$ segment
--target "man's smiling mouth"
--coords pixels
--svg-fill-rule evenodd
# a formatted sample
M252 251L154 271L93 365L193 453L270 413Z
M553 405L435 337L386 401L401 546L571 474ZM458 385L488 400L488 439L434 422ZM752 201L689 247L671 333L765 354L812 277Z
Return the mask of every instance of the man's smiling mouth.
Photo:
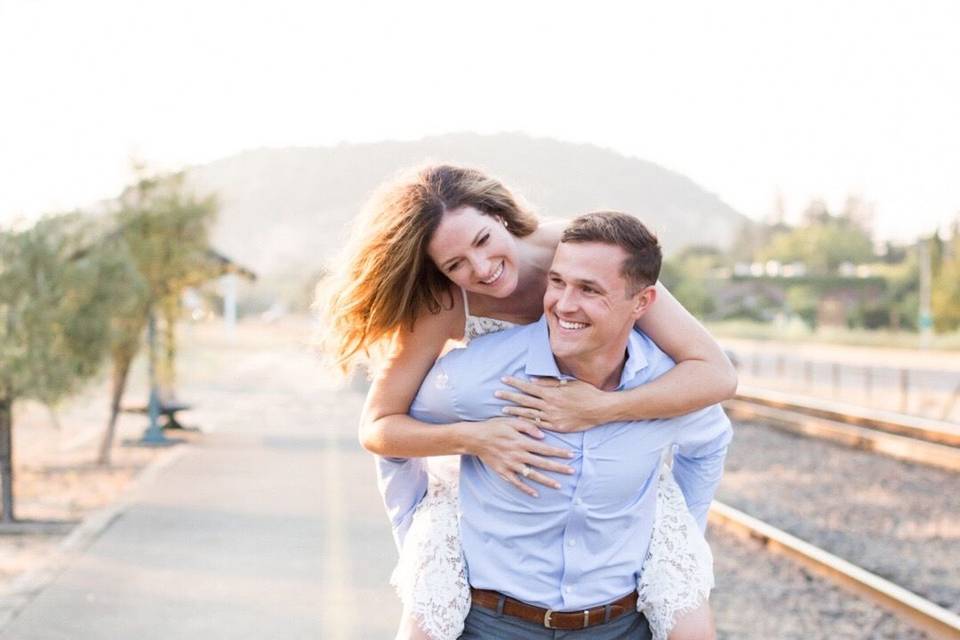
M584 329L590 325L583 323L568 321L564 320L558 317L557 320L560 328L570 330L577 330Z

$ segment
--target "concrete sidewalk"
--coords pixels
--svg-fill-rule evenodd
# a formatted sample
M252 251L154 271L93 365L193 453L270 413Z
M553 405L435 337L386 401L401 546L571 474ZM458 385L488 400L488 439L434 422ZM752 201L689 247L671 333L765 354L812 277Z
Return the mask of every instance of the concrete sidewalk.
M181 451L132 497L129 504L0 632L1 640L297 639L392 638L400 607L386 580L396 555L376 488L371 459L356 443L355 431L361 398L328 382L312 356L292 347L239 354L227 379L190 389L192 399L200 409L189 420L215 429Z

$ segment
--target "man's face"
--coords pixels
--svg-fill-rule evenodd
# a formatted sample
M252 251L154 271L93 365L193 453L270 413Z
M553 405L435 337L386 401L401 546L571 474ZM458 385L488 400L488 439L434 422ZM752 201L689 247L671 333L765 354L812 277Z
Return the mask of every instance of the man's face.
M589 364L599 356L608 356L613 361L623 356L627 338L635 322L645 311L652 299L651 286L628 298L629 282L619 273L628 254L619 246L593 242L579 243L561 243L556 251L548 277L548 284L544 299L544 308L548 322L551 349L561 364Z

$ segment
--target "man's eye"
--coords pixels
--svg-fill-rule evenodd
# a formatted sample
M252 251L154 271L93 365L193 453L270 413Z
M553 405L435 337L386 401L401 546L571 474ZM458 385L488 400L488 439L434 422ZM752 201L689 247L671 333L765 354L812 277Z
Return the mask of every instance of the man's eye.
M583 287L582 290L584 292L590 294L596 293L596 292L593 288L587 287Z

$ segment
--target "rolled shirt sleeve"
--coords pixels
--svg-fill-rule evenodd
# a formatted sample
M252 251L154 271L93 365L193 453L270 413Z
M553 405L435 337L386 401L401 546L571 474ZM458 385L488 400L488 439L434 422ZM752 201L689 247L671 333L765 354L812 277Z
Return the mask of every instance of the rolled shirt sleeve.
M404 539L409 528L416 508L426 494L428 485L428 476L424 460L417 458L388 458L377 456L376 461L378 484L391 525L394 539L398 549L402 548Z
M674 419L679 422L673 466L673 473L686 501L688 508L702 531L706 529L708 511L722 476L725 457L733 434L730 422L722 408L717 404L705 409Z

